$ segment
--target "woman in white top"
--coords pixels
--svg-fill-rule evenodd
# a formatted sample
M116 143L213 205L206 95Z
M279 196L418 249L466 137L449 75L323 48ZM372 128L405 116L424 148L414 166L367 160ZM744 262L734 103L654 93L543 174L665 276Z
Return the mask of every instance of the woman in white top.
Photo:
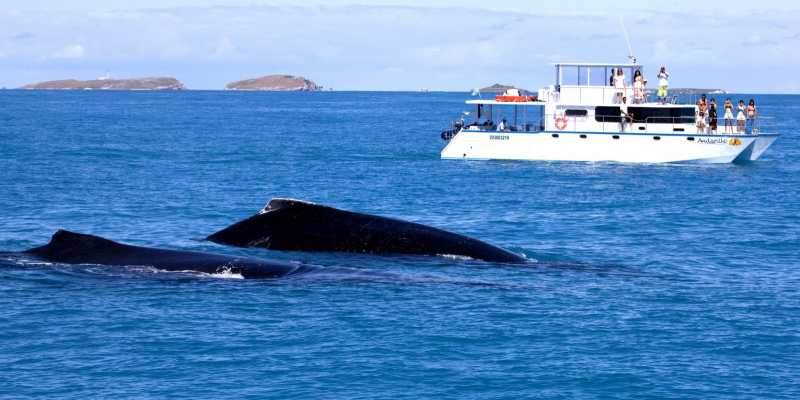
M744 133L746 124L745 107L743 100L739 100L737 110L737 133Z
M622 102L622 98L625 96L625 92L627 88L626 86L624 72L622 68L619 68L615 77L614 78L614 85L615 89L616 101L618 104Z
M732 102L729 98L725 100L724 107L725 133L733 133L733 107Z
M643 104L645 96L645 88L644 79L642 75L640 70L636 70L634 74L633 91L634 89L634 104Z

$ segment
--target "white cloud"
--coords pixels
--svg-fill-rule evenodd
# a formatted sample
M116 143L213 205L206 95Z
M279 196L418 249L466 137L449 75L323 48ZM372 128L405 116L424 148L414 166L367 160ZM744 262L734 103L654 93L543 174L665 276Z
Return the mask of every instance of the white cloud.
M84 46L77 44L72 44L74 45L69 45L53 53L50 58L55 59L78 59L83 58L86 52Z

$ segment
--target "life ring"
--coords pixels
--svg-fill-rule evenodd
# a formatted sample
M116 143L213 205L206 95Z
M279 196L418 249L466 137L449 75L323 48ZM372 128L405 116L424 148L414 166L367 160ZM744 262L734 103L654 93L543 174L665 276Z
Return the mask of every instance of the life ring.
M558 130L562 130L566 129L568 122L567 118L565 116L561 117L557 116L555 118L555 126Z

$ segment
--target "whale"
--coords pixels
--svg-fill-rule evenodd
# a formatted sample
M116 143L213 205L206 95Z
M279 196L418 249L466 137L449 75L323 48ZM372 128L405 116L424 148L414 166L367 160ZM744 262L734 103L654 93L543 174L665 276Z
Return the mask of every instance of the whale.
M460 256L489 262L508 263L521 263L527 260L522 256L479 240L433 227L397 219L348 211L297 199L275 198L256 214L209 235L206 239L215 243L241 247L255 247L276 250L318 252L347 252L383 255L400 254L435 256Z
M59 230L51 236L50 242L45 245L27 250L22 253L45 261L68 264L92 264L112 266L147 266L166 271L194 271L212 274L217 273L225 273L238 274L247 279L271 279L301 273L314 268L310 266L250 257L241 257L201 252L173 250L127 245L97 236L63 230Z

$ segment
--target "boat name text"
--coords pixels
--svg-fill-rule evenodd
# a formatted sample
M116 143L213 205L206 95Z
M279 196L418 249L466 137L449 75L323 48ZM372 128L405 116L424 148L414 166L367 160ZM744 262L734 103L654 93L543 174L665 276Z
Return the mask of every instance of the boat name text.
M724 138L698 138L697 142L699 143L710 144L727 144L728 140Z

